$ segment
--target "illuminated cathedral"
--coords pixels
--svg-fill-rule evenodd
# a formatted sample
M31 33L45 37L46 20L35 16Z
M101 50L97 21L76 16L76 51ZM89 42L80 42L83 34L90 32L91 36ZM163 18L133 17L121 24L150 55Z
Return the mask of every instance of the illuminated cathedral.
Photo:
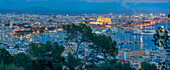
M107 17L98 16L97 21L95 22L91 22L88 24L98 24L102 25L107 24L112 24L111 19Z

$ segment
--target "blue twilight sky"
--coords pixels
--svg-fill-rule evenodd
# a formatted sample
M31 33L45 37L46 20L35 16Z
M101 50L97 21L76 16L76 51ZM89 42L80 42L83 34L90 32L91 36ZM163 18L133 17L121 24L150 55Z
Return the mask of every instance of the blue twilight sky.
M131 9L140 10L168 10L170 6L170 1L168 0L0 0L0 9L10 9L19 8L36 7L42 7L54 9L61 10L133 10Z

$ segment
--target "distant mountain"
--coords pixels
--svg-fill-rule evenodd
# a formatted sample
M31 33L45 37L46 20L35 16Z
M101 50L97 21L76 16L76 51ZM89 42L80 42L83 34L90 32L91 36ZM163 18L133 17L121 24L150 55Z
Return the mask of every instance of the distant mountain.
M28 13L43 14L91 14L89 13L93 14L91 13L102 14L108 13L121 14L141 14L139 13L145 14L149 14L151 13L156 14L165 13L163 14L167 14L170 12L167 10L61 10L51 9L43 7L27 7L29 8L14 9L0 9L0 13L20 13L18 14L23 13Z
M56 10L50 9L42 7L28 7L28 8L14 9L0 9L0 13L56 13L53 11L58 11Z

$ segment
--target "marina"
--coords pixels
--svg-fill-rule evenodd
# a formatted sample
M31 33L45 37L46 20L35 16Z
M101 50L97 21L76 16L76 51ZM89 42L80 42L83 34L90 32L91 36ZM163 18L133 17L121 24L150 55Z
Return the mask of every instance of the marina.
M146 49L155 50L156 48L153 42L152 43L153 35L154 34L156 29L161 26L164 26L166 30L167 29L170 29L170 26L165 26L170 24L169 22L167 23L160 23L157 25L145 27L142 28L151 29L149 30L145 30L141 31L143 30L140 31L140 30L132 32L125 32L125 30L121 29L111 30L112 33L107 35L113 36L112 37L112 39L116 41L117 41L118 46L117 44L117 46L119 49L119 50L123 48L130 48L132 50L137 50L142 49L140 48L141 46L143 50L144 49ZM48 33L44 33L36 35L35 34L32 38L34 43L35 42L44 43L47 41L56 42L54 41L61 42L63 39L64 41L64 37L62 37L63 33L62 35L60 31L55 31L57 32ZM101 34L99 33L103 33L106 31L104 30L102 31L96 31L96 33ZM141 33L144 32L146 33ZM59 37L60 39L58 39ZM60 41L58 40L62 40Z
M148 49L152 50L156 49L156 48L152 40L153 39L153 35L154 33L138 34L142 32L143 31L136 31L136 33L122 33L124 32L120 33L116 33L116 35L118 39L116 40L131 42L128 44L119 44L117 47L120 49L125 47L128 48L132 48L130 49L134 50L138 49L139 51L140 47L143 47L143 49ZM158 27L163 26L165 30L166 29L170 29L170 26L167 25L170 25L170 23L168 22L162 22L164 23L160 23L157 25L150 26L144 27L142 28L150 29L151 31L155 31ZM135 42L137 43L134 43Z

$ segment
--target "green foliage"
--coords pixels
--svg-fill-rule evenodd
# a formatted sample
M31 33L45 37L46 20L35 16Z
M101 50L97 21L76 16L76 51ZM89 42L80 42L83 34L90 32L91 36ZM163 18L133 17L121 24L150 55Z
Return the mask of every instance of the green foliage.
M113 64L113 66L112 70L134 70L136 69L132 67L130 63L131 62L126 63L122 63L118 62L117 64Z
M12 64L14 62L13 58L6 49L0 49L0 61L5 64Z
M19 53L15 55L14 58L16 65L21 66L25 68L25 70L31 70L32 68L32 61L30 57L24 53Z
M112 65L108 63L104 63L106 64L103 64L99 66L98 66L96 70L112 70Z
M118 53L118 49L116 47L117 44L116 41L112 41L111 37L110 37L103 35L95 35L94 33L94 38L91 40L93 41L93 45L90 45L90 48L98 51L103 53L104 55L108 54L115 57Z
M142 62L141 65L142 69L145 70L157 70L157 68L155 64L150 64L146 62Z
M72 25L67 25L63 26L63 28L66 32L67 30L67 36L66 40L69 42L73 42L77 43L77 49L76 47L75 52L77 59L79 59L78 56L79 46L80 48L81 43L85 42L88 43L92 43L89 47L90 51L91 50L88 56L85 57L83 61L79 61L79 68L81 69L92 56L93 55L96 53L103 53L105 57L108 55L114 57L117 55L118 51L118 49L116 47L116 42L114 41L112 41L111 37L108 37L104 35L97 35L93 33L92 34L92 29L88 26L84 24L74 25L76 24L70 24ZM92 62L94 62L93 60ZM95 66L94 64L93 66Z
M8 64L6 65L2 63L0 65L0 70L24 70L24 68L23 67L19 67L14 64Z
M60 69L58 70L62 69L62 66L64 61L64 57L61 56L62 52L63 54L64 48L64 47L59 45L56 43L47 42L44 44L32 44L30 45L29 54L34 58L32 59L36 59L33 61L33 68L36 69L42 69L40 70L45 69L49 69L56 70Z
M64 38L69 42L73 42L77 44L77 45L76 49L73 49L73 50L75 53L77 59L79 59L78 54L80 53L78 53L80 45L84 42L91 42L92 36L93 38L92 29L90 27L84 24L74 25L76 24L73 24L69 25L64 25L63 28L66 32L67 30L67 38ZM79 67L82 68L82 66L86 63L82 64L81 65L81 61L77 61L79 62Z
M71 70L74 70L79 64L78 60L79 62L79 59L76 59L73 54L69 53L68 56L67 56L65 61L64 64L65 65Z
M168 16L168 20L170 23L170 13Z
M157 63L162 67L159 67L163 70L167 70L167 68L166 66L165 68L166 64L165 62L160 63L162 62ZM168 64L167 63L167 65L168 65ZM165 66L164 67L164 65L165 65Z
M73 24L71 25L65 25L64 24L63 29L67 31L67 34L68 38L67 36L66 40L74 42L88 42L92 39L90 39L92 35L92 29L88 26L84 24L77 25Z
M119 62L114 64L106 63L105 63L99 66L96 67L98 68L89 68L89 70L135 70L135 69L131 67L130 63L121 63Z
M39 29L40 33L43 33L45 31L41 29L40 31Z
M152 42L153 41L156 46L160 47L164 47L165 49L169 49L170 47L167 46L170 45L170 43L167 42L169 42L168 39L169 41L168 35L168 31L167 30L163 31L163 30L160 26L157 31L156 29L156 34L154 34L153 38Z

